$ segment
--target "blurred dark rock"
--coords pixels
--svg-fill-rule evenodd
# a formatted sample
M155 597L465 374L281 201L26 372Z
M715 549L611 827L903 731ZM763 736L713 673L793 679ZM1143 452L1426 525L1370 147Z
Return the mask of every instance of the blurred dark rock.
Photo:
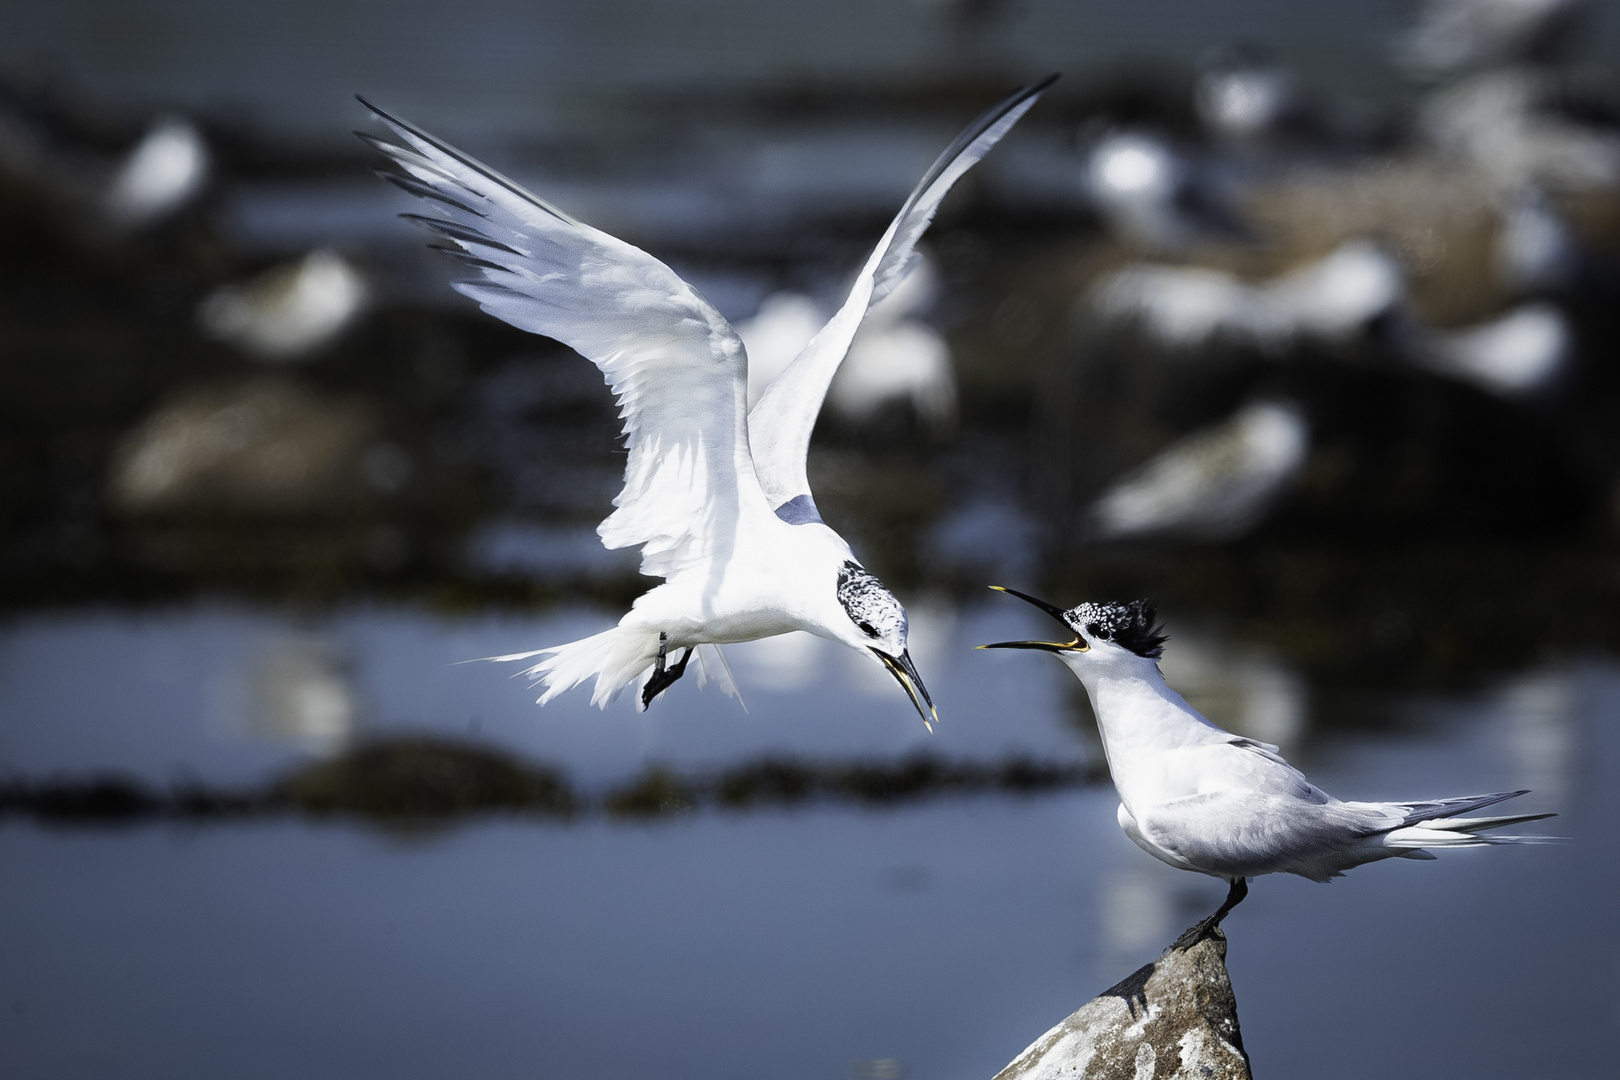
M1251 1078L1248 1058L1243 1048L1235 999L1225 966L1226 939L1219 930L1186 949L1173 949L1086 1004L1032 1044L996 1076L995 1080L1240 1080Z
M1037 761L1019 756L984 762L948 762L926 757L884 761L821 763L774 757L746 763L719 774L685 773L657 764L596 801L577 794L560 771L490 747L427 736L379 738L263 785L222 786L187 777L164 789L133 777L111 773L33 779L0 776L0 819L10 814L64 824L106 825L155 819L218 821L260 814L356 815L384 825L415 827L476 815L509 814L567 817L600 809L615 819L673 817L712 803L731 811L798 804L815 798L880 806L946 794L987 793L1030 794L1109 781L1106 766ZM287 658L280 647L272 655Z
M14 780L0 784L0 812L27 812L42 820L65 824L111 824L131 822L153 816L166 808L165 799L135 780L115 774L102 774L78 781L62 778L36 782Z
M609 793L604 803L610 815L623 818L642 818L667 816L689 812L697 806L700 794L695 785L665 766L653 765L632 782Z
M1106 766L1009 757L997 762L950 761L919 754L893 761L820 762L771 757L743 764L708 777L683 775L663 765L653 765L635 779L609 793L604 804L611 815L622 817L657 817L684 813L709 802L729 810L744 810L762 806L792 806L818 799L881 806L953 794L996 793L1029 794L1107 781Z
M544 766L526 763L497 750L428 737L390 739L361 746L332 760L309 766L284 779L278 788L289 803L306 812L316 814L357 814L375 819L409 822L495 812L568 817L579 805L564 775Z
M748 766L728 770L713 787L716 800L722 806L736 808L762 804L792 805L806 801L816 795L819 779L814 770L799 762L785 759L770 759Z

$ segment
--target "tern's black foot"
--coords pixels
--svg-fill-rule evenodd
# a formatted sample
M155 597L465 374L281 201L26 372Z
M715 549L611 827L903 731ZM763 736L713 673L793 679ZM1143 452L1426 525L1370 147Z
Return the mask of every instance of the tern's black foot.
M1231 881L1226 899L1217 910L1208 917L1184 932L1173 944L1172 949L1185 950L1203 940L1219 927L1226 915L1246 897L1248 889L1246 878L1239 877Z
M661 631L659 651L655 664L655 670L642 690L641 701L644 710L657 695L677 681L683 676L693 651L690 647L686 648L680 660L672 666L666 667L667 634Z

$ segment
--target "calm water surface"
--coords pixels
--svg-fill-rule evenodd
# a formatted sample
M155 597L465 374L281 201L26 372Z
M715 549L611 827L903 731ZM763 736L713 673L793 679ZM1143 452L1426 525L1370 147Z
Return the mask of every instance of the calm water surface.
M1067 1012L1153 955L1221 896L1218 883L1165 868L1131 847L1114 824L1112 792L1098 788L1032 797L946 798L879 812L838 806L734 814L715 811L655 824L482 822L418 835L289 820L215 826L60 829L13 821L0 827L0 1071L22 1077L440 1077L450 1075L847 1077L903 1068L906 1077L987 1077ZM586 787L621 779L652 759L709 767L777 751L832 757L893 756L921 747L954 757L990 758L1013 750L1064 761L1093 753L1056 664L969 652L971 643L1027 633L1020 611L918 608L919 662L945 712L940 735L928 738L895 689L816 643L778 642L730 650L751 711L683 684L648 714L591 710L579 694L540 712L500 668L449 661L573 637L608 621L602 612L461 620L386 608L303 617L239 608L40 616L13 621L0 638L0 763L28 775L109 766L163 781L181 771L215 780L253 780L368 731L429 728L493 741L561 764ZM1612 919L1620 774L1620 667L1575 663L1517 675L1478 695L1405 701L1376 733L1313 732L1310 690L1274 661L1183 629L1166 670L1225 722L1278 736L1326 788L1344 796L1421 796L1535 786L1525 809L1558 809L1566 846L1474 852L1366 867L1331 885L1265 877L1227 925L1246 1041L1261 1074L1327 1077L1593 1075L1620 1031L1619 936Z

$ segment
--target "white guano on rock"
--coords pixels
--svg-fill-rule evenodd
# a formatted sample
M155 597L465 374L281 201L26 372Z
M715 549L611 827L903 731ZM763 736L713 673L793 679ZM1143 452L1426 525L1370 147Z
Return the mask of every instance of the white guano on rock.
M1226 938L1217 930L1186 949L1175 948L1089 1002L1047 1032L994 1077L999 1080L1250 1080L1252 1074L1242 1043L1235 1000L1224 963Z

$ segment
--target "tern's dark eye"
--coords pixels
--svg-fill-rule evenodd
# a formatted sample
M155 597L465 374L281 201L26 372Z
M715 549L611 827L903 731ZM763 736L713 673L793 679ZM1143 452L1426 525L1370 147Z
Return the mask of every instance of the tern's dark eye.
M876 638L880 635L875 628L865 621L861 621L856 624L858 628L869 636Z

